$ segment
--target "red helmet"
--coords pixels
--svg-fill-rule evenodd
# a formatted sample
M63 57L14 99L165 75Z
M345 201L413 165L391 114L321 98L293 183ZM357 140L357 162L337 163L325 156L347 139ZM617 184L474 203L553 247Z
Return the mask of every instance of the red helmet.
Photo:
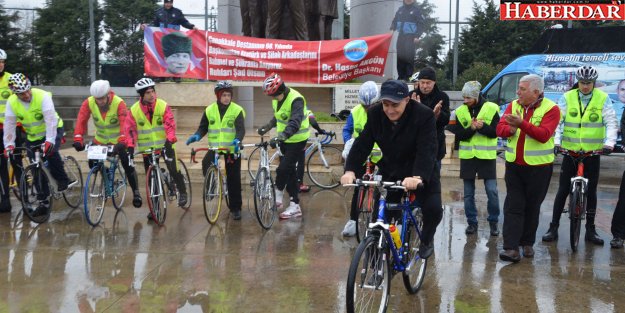
M276 73L272 73L264 80L263 85L263 90L265 94L271 96L277 93L280 88L283 84L283 81L281 77Z

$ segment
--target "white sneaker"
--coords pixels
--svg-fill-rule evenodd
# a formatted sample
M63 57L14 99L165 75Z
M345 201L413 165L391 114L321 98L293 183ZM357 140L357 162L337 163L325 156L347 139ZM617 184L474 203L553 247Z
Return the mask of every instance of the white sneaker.
M342 235L347 237L351 237L356 235L356 221L352 220L348 220L348 222L346 223L342 232Z
M289 206L284 212L280 213L279 218L282 219L288 219L294 217L298 217L302 216L302 212L300 207L299 204L293 203L295 202L290 202Z
M276 187L275 188L275 194L276 200L275 198L277 210L278 209L282 209L283 207L283 203L284 192Z

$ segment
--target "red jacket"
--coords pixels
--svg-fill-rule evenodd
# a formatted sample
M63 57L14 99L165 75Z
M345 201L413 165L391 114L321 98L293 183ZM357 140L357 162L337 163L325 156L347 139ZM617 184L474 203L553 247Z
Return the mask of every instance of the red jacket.
M177 142L176 133L176 124L174 116L169 105L167 105L165 111L163 119L163 125L165 130L166 136L166 140L172 143ZM128 147L135 147L137 140L137 124L131 112L126 119L126 125L123 129L126 138L126 143ZM145 104L140 101L140 106L147 119L150 120L153 118L151 112L153 112L156 101L152 103ZM148 107L150 109L148 112Z
M523 117L523 121L520 127L521 132L517 142L515 163L519 165L528 165L524 160L524 146L526 135L542 143L546 143L554 134L560 120L560 111L558 106L556 105L544 115L539 126L535 126L529 122L534 112L535 108L541 105L542 101L536 103L538 104L529 106L525 108L525 113ZM511 136L511 127L502 116L497 126L496 131L498 137L506 138ZM504 115L513 113L511 111L512 106L511 104L505 110Z
M83 143L83 138L88 128L88 122L91 116L91 111L89 107L89 100L87 97L83 102L80 108L77 119L74 132L74 142L79 142ZM118 114L120 126L120 132L119 143L126 143L126 138L124 133L122 129L126 123L126 119L128 114L128 110L126 105L123 99L118 106L117 114ZM109 99L112 99L115 95L113 91L109 91ZM102 118L106 118L108 112L101 112ZM95 144L104 144L99 142L94 138L93 140Z

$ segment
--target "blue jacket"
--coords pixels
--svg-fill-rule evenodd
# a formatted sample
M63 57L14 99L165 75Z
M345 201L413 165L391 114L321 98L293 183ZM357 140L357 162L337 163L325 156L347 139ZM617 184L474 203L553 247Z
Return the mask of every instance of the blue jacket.
M154 20L150 26L158 27L162 27L174 29L179 30L181 25L182 26L188 29L192 29L196 26L190 23L184 16L181 10L174 7L168 10L162 7L155 11L155 15Z

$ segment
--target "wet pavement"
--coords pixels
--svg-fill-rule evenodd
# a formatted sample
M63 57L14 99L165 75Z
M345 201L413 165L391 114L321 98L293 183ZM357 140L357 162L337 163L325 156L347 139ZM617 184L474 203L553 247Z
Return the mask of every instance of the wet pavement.
M131 208L128 199L124 210L117 212L108 205L101 227L92 228L85 222L82 211L65 208L58 201L49 222L39 225L24 220L15 200L13 214L0 214L0 312L344 312L346 278L351 256L357 245L354 238L343 238L340 234L347 217L351 190L340 187L334 190L314 190L302 196L303 218L277 222L270 231L263 231L253 215L253 200L248 200L249 188L245 190L243 219L235 222L224 210L216 226L210 226L204 217L198 192L202 186L195 183L193 204L188 213L176 207L169 209L164 228L146 221L147 207L140 209ZM609 248L609 226L619 187L612 184L599 184L598 232L607 242L603 247L586 245L582 240L578 253L571 252L568 240L568 221L562 217L559 242L550 244L539 242L551 218L551 207L557 184L555 179L542 209L535 257L511 264L497 260L503 239L489 236L485 209L486 199L481 182L476 185L480 224L479 233L468 238L464 233L466 223L463 210L461 180L454 178L443 178L445 212L435 238L435 254L429 261L424 285L417 295L408 295L400 278L394 277L388 312L625 312L625 250ZM502 179L498 183L501 204L505 197L505 184Z

